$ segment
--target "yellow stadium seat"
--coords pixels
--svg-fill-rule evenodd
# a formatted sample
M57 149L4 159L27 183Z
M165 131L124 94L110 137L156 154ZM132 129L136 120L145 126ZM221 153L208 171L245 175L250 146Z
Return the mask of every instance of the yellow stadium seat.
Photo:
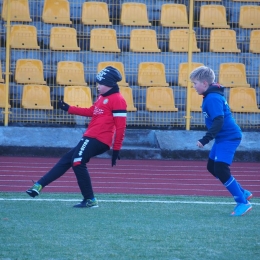
M156 32L155 30L147 29L132 29L130 35L130 51L133 52L160 52L162 51L158 48Z
M107 3L103 2L84 2L82 6L82 23L86 25L109 25L113 24L109 21L109 14L108 7Z
M11 27L10 40L10 44L11 48L24 49L40 49L37 42L37 30L35 26L23 25L14 25Z
M183 4L163 4L161 8L160 24L165 27L189 27L188 20L187 7Z
M3 76L2 75L2 71L1 62L0 65L0 82L4 82Z
M72 24L72 22L70 19L70 5L69 1L65 0L45 0L42 14L42 21L45 23L64 24Z
M5 107L5 93L6 95L5 88L6 90L5 85L6 84L0 84L0 107L3 108ZM8 105L9 109L11 107L9 103Z
M146 110L151 111L172 111L177 112L178 108L175 107L175 103L174 96L172 88L168 87L149 87L148 89L147 87L146 100Z
M22 107L28 109L46 109L51 110L54 108L51 106L50 95L50 87L45 85L24 85L23 89L22 98Z
M82 62L70 61L62 61L58 62L57 66L56 83L62 85L74 85L85 86L88 84L85 82L84 65Z
M88 108L92 106L92 101L91 90L89 87L83 86L67 86L65 87L64 88L64 102L68 103L69 105L74 106L85 108Z
M254 88L249 88L240 87L236 88L232 88L230 89L229 98L229 104L231 111L236 112L251 112L260 113L260 110L257 105L256 92Z
M226 9L224 5L202 5L200 8L200 25L201 27L210 28L229 28L231 27L227 24L226 13Z
M90 35L90 49L91 51L104 52L121 52L121 51L118 47L116 31L115 29L101 28L95 28L97 29L92 29Z
M30 13L28 0L9 0L10 1L10 21L20 21L31 22L32 20L30 17ZM7 21L7 2L8 0L4 0L3 2L2 11L2 19L5 21Z
M141 86L155 86L166 87L170 85L166 82L166 80L165 67L163 63L159 62L142 62L139 64L138 71L138 85Z
M97 72L101 71L103 69L108 66L111 66L115 68L121 73L122 79L121 81L117 83L120 86L128 86L128 82L127 84L125 76L124 64L121 62L108 61L106 62L100 62L98 63Z
M178 82L178 86L187 87L189 79L188 70L188 63L184 62L186 63L180 63L179 66ZM201 63L192 62L191 65L191 71L198 67L202 66L205 64Z
M236 32L235 30L227 29L212 29L210 33L210 51L213 52L228 52L233 53L231 52L239 53L242 51L241 50L237 48Z
M250 46L249 48L250 52L255 53L260 53L260 30L252 30L250 34Z
M132 89L129 87L120 86L119 89L120 87L120 92L125 99L127 104L127 111L131 112L132 110L132 112L137 111L137 109L134 105L133 98Z
M246 5L240 7L239 20L239 27L244 28L260 28L260 6L252 5Z
M146 4L142 3L130 2L128 3L123 3L121 7L121 11L120 22L122 25L135 26L150 26L151 24L148 19L147 7Z
M189 36L189 30L187 29L175 29L170 31L169 40L169 51L174 52L188 52ZM197 42L195 32L193 29L192 40L193 42L192 47L192 51L195 52L200 52L200 50L197 46Z
M227 87L250 87L250 84L247 83L247 81L245 65L241 63L221 63L219 67L219 83L224 86Z
M202 107L203 96L198 94L194 88L191 88L191 101L190 105L191 105L190 111L197 112L201 112L202 110L201 105Z
M50 41L50 49L53 50L64 50L73 51L71 50L79 51L80 49L80 47L78 47L77 38L77 33L76 29L67 27L53 27L51 28Z
M29 84L27 83L42 84L46 84L46 81L44 81L43 68L43 64L41 60L31 59L20 59L16 61L15 80L18 83L22 83Z

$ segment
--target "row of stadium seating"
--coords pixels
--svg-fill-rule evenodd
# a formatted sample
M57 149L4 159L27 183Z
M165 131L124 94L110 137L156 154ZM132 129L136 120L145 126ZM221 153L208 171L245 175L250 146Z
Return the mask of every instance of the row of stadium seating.
M72 24L71 17L70 2L63 0L45 0L42 12L42 20L44 23L63 24ZM131 2L121 3L120 18L120 24L125 25L151 26L151 23L148 18L147 6L145 3ZM104 2L82 2L81 20L82 24L89 25L112 25L109 16L108 4ZM160 12L160 22L161 26L172 27L188 27L188 19L187 6L183 4L178 4L168 3L166 4L162 4ZM200 6L200 12L199 23L201 27L214 28L229 28L226 17L227 17L226 9L224 5L219 4L217 5L204 5ZM240 6L238 27L245 28L259 28L259 19L260 7L256 5L245 5ZM11 21L18 21L31 22L29 3L28 0L11 0L10 3L11 10L10 15ZM7 0L4 0L2 8L2 18L5 22L7 19Z
M187 53L154 53L152 54L144 53L124 52L119 54L113 53L94 52L84 51L77 52L69 51L52 51L32 50L26 51L18 49L12 49L10 59L10 70L11 74L9 78L9 82L15 82L14 76L18 60L22 59L31 60L42 60L44 71L44 78L47 82L48 85L56 82L56 78L57 66L60 61L77 61L83 63L86 82L90 85L94 84L98 65L101 62L119 62L124 63L126 79L130 86L137 85L138 71L139 64L142 62L156 62L163 63L165 66L166 81L172 86L179 86L178 80L180 63L188 62L188 58ZM247 53L239 53L235 54L204 52L199 52L197 53L193 53L193 62L202 63L212 68L215 72L216 80L219 81L219 74L220 64L225 63L241 63L245 65L248 84L255 88L259 86L259 54ZM5 63L5 48L0 48L0 58L3 72L6 72Z
M89 51L106 52L121 52L121 50L118 46L118 41L115 29L105 28L96 28L91 30L90 35L90 44ZM77 40L77 33L76 29L68 27L51 27L49 48L52 50L69 51L80 51ZM242 51L237 46L236 31L231 29L213 29L210 31L209 48L209 52L229 52L237 53ZM129 51L134 52L161 52L158 46L156 31L151 29L133 29L130 34ZM27 25L13 25L11 28L10 44L11 48L24 49L40 49L37 40L37 30L35 26ZM189 29L174 29L170 31L168 40L169 42L169 52L188 52L188 45ZM250 36L249 51L253 53L260 53L260 30L252 30ZM193 41L192 52L198 52L202 51L197 46L195 31L193 31Z
M147 87L145 95L146 96L145 107L146 111L160 111L177 112L178 110L175 104L174 92L172 88L168 87ZM45 85L35 85L24 85L23 88L21 104L22 108L27 109L43 109L52 110L50 91L50 87ZM256 92L254 88L240 87L235 88L231 88L229 95L229 104L232 111L235 112L260 113L257 103ZM64 101L74 106L85 107L89 107L93 104L92 99L91 88L84 86L66 86L64 89ZM132 88L128 87L120 86L120 92L124 97L126 99L128 112L135 112L137 109L134 104L133 92ZM193 87L191 90L191 111L197 112L201 112L202 96L198 95ZM0 107L5 107L5 85L0 83ZM10 103L8 108L11 108Z
M16 61L14 77L15 83L26 84L45 84L43 64L41 60L33 59L20 59ZM169 84L166 79L165 65L160 62L141 62L138 67L137 80L137 86L156 86L167 87ZM57 63L56 76L56 84L63 85L75 85L86 86L88 85L85 79L85 74L84 65L82 62L70 61L61 61ZM247 81L246 69L243 63L233 63L221 63L219 69L218 82L226 87L250 87L250 85ZM118 69L122 75L122 80L118 84L121 86L129 86L126 80L124 64L121 62L105 61L107 62L100 62L97 67L97 72L108 66L112 66ZM178 70L178 86L186 87L188 83L188 63L180 63ZM205 64L202 63L198 63L194 62L190 65L192 70ZM1 65L0 66L0 82L4 82L2 74ZM259 72L259 84L260 82L260 70Z

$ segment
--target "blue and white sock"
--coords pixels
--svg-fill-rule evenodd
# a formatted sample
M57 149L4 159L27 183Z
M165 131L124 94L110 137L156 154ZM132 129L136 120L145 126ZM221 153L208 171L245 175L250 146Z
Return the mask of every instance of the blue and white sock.
M237 182L237 183L239 187L242 192L243 194L244 192L244 190L239 182Z
M232 175L229 179L224 185L227 189L232 195L234 199L237 203L242 203L246 204L247 202L247 201L244 197L243 193L239 184L233 176Z

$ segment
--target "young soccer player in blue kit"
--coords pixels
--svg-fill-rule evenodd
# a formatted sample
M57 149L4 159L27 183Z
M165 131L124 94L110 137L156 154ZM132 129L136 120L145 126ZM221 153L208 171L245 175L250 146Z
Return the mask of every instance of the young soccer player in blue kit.
M224 96L224 87L214 82L215 76L213 70L208 67L202 66L192 71L190 75L190 79L192 82L194 87L199 95L203 95L202 109L205 119L205 123L208 130L203 138L197 141L197 147L202 148L208 143L215 138L215 141L209 154L207 169L210 173L222 182L222 183L231 194L237 204L232 213L230 214L233 216L241 216L251 210L252 206L249 202L253 195L250 191L244 189L231 174L229 166L231 165L235 152L241 141L242 137L242 131L233 118L228 104Z

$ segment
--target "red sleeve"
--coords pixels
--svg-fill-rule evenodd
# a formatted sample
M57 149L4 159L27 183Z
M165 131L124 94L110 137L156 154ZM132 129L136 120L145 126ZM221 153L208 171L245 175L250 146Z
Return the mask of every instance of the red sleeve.
M89 108L83 108L72 106L70 106L68 112L70 114L78 115L82 116L91 117L93 116L94 106L92 106Z
M112 112L113 112L113 116L116 129L114 138L113 149L116 150L120 150L122 146L125 134L126 124L127 115L126 108L127 107L126 102L122 96L120 95L121 97L116 103Z
M126 123L126 116L124 117L118 117L114 118L115 123L116 127L115 137L114 140L113 149L116 150L120 150L122 146L125 135Z

